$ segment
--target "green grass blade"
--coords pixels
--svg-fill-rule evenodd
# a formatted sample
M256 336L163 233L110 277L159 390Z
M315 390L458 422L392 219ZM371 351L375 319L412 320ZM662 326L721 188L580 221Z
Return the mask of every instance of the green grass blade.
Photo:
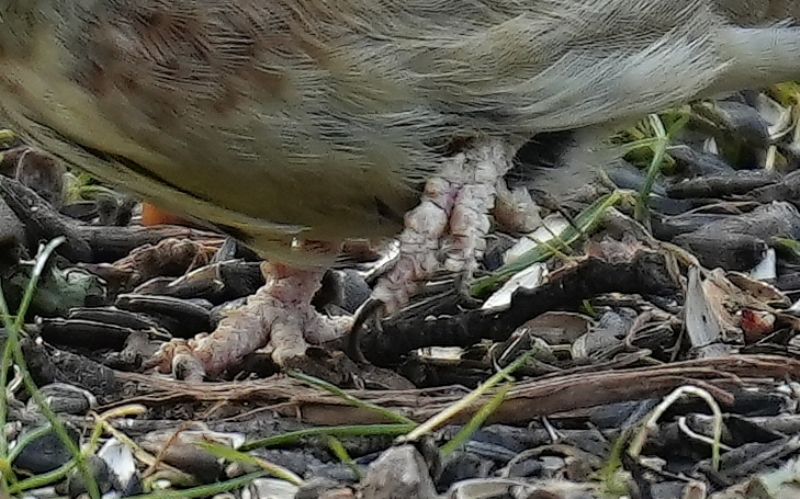
M361 472L354 460L352 459L341 441L334 437L330 436L328 439L328 446L331 451L340 461L348 466L353 472L360 482L363 477Z
M408 424L401 424L350 425L304 429L248 442L241 446L239 450L246 451L261 448L279 447L299 444L305 439L311 438L330 437L344 438L351 437L378 437L382 436L393 437L407 434L416 427L416 423Z
M69 436L63 424L52 410L34 382L27 367L20 343L20 338L25 317L35 294L38 282L50 256L65 239L59 237L42 247L37 255L30 279L17 312L17 319L12 323L10 319L11 315L1 286L0 287L0 313L6 326L8 336L7 340L11 346L14 360L21 372L24 385L44 416L48 421L54 431L73 457L86 483L90 496L94 499L100 499L100 490L88 465L85 457L76 443Z
M534 264L546 261L553 256L554 252L551 245L541 244L522 255L516 260L501 267L491 275L476 280L471 287L471 294L476 297L482 297L499 287L515 274ZM623 197L622 192L616 191L598 199L574 219L579 230L571 226L565 228L558 237L565 244L570 245L580 239L581 235L592 232L602 219L607 210L619 203Z
M259 471L238 477L227 481L175 491L159 491L148 494L133 496L126 499L189 499L211 497L238 489L250 484L253 480L264 477L266 475L263 471Z
M195 444L213 455L231 462L235 462L260 468L273 477L286 481L300 487L304 481L298 476L289 470L260 458L253 456L221 444L205 442Z
M288 374L292 377L310 385L324 390L344 400L354 407L358 407L382 416L388 420L403 424L415 424L415 422L403 415L377 405L363 401L347 393L339 387L320 379L297 371L293 371Z
M508 383L500 389L496 395L473 416L468 423L458 433L458 434L440 449L441 454L445 457L450 455L469 441L473 434L481 428L485 422L497 409L502 404L506 397L513 387L513 383Z

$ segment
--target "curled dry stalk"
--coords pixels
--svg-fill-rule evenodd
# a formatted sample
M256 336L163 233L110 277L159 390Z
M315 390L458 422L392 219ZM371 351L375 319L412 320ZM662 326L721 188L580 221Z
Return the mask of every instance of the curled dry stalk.
M704 400L713 413L712 465L714 470L719 470L720 462L720 447L722 431L722 411L713 396L707 391L695 386L687 385L678 388L668 395L649 415L639 430L632 439L628 449L628 454L636 459L641 454L647 438L658 430L658 421L672 405L685 395L695 396Z

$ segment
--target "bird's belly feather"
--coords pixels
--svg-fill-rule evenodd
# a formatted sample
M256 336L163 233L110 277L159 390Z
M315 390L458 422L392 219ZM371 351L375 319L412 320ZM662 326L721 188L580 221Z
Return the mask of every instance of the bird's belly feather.
M402 212L387 218L375 196L375 175L344 175L336 169L298 169L293 173L285 171L286 166L270 164L253 165L245 170L212 163L181 164L145 146L107 119L95 96L48 67L56 68L56 54L44 47L38 53L39 62L6 60L0 82L1 104L7 117L26 138L48 151L100 178L153 201L166 208L226 227L270 256L283 253L286 241L296 237L333 241L351 238L388 236L401 228ZM415 192L401 192L388 204L407 203L407 207L413 206ZM402 179L388 180L384 177L382 182L400 184Z

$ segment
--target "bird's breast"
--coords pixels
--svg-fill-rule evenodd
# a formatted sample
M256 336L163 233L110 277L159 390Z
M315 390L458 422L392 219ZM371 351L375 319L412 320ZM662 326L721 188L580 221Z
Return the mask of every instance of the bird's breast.
M281 154L270 155L268 147L260 149L261 153L231 153L224 132L216 136L218 153L207 153L205 161L193 154L194 150L212 146L205 141L192 142L190 134L172 138L168 123L159 131L160 124L135 115L135 109L128 113L128 120L141 119L142 136L132 132L131 122L121 127L119 108L109 115L109 103L87 88L68 77L70 70L62 65L70 58L59 52L59 46L43 40L23 59L5 58L0 79L1 105L13 125L39 146L107 181L180 212L229 228L237 236L265 246L275 238L299 236L321 240L388 236L401 229L403 211L413 206L416 194L400 175L393 175L390 158L376 168L353 168L347 157L331 152L326 165L325 155L309 155L308 164L295 160L288 164ZM163 154L149 145L148 136L168 142L166 149L176 151L175 155ZM124 164L112 165L110 158L123 160ZM275 137L263 136L265 142L275 142Z

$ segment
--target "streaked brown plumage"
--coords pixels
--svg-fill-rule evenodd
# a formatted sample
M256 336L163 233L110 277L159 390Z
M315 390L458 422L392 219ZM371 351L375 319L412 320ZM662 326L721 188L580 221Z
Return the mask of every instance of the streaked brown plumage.
M471 1L273 0L154 0L126 1L6 0L0 3L3 14L3 105L21 131L63 158L166 206L234 229L266 254L286 259L286 239L297 234L317 240L390 235L399 230L403 212L414 205L416 183L437 170L439 158L434 148L453 137L483 133L526 135L636 116L691 98L714 85L733 87L726 65L737 53L719 43L727 21L708 0Z
M73 164L172 210L206 220L244 240L269 259L299 266L324 266L334 254L309 251L291 243L296 238L339 244L344 239L392 236L402 228L403 214L417 203L421 183L441 168L443 148L454 138L485 136L522 140L541 132L626 120L710 93L785 80L800 75L800 29L776 22L800 20L800 9L794 1L647 0L0 0L0 107L25 137Z

